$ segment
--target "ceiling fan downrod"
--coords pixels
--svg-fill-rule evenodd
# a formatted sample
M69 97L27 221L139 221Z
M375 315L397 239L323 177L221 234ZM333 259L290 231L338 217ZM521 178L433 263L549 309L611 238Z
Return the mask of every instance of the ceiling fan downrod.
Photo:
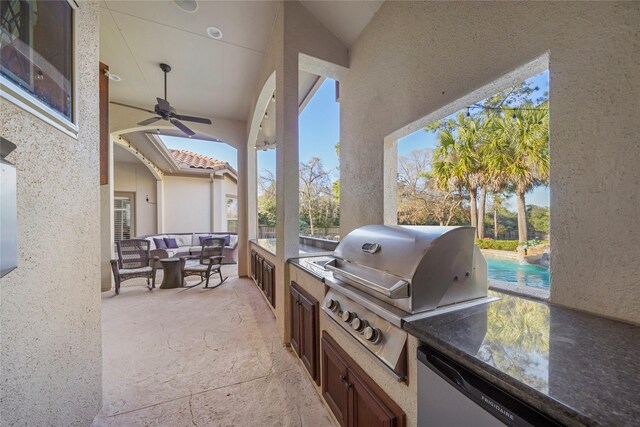
M167 99L167 73L171 71L171 67L167 64L163 63L160 63L160 67L164 73L164 96L165 102Z

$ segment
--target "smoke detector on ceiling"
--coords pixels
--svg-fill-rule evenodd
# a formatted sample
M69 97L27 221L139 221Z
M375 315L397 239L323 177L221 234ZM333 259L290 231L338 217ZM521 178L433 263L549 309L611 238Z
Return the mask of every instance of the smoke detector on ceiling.
M174 0L174 2L181 10L185 12L192 13L196 12L198 8L198 4L196 0Z
M207 34L212 38L217 40L222 39L223 35L222 31L218 28L214 26L212 26L207 28Z

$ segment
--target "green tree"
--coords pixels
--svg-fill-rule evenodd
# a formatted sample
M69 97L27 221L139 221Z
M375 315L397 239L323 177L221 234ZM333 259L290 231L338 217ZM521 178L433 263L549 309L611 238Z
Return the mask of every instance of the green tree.
M455 120L451 119L438 128L438 145L434 151L432 162L432 173L439 188L443 190L463 192L463 188L469 191L469 200L471 225L476 228L476 235L480 237L478 226L478 210L477 199L479 187L484 184L484 163L479 154L479 150L486 140L486 130L484 121L480 117L468 116L460 112Z
M546 101L536 107L530 102L526 102L517 110L505 109L502 115L496 116L491 120L492 134L489 144L493 144L492 154L486 157L488 172L492 182L509 183L515 191L517 204L519 242L524 244L527 240L527 227L525 201L525 194L536 186L541 184L547 185L549 174L548 132L548 102Z
M276 223L276 189L275 178L271 172L266 170L260 175L258 183L259 187L258 204L258 224L264 226L275 227Z
M534 205L527 205L526 210L528 223L534 231L549 234L549 216L550 212L549 207L542 207Z

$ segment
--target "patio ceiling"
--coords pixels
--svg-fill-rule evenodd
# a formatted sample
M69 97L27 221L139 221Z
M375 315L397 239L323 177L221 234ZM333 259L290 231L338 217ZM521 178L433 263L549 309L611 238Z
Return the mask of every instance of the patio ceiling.
M100 60L108 65L111 71L121 77L122 81L110 84L110 99L145 108L152 108L156 97L163 95L163 75L157 64L164 61L172 66L168 84L168 98L178 111L183 114L243 120L247 119L260 68L275 21L279 5L278 1L198 1L198 8L193 14L180 10L174 1L128 1L100 0ZM303 5L349 47L369 21L382 2L302 1ZM315 82L316 76L309 75L300 77L300 90L301 102ZM216 26L223 31L223 40L216 40L205 34L208 26ZM264 135L261 140L270 140L274 136Z

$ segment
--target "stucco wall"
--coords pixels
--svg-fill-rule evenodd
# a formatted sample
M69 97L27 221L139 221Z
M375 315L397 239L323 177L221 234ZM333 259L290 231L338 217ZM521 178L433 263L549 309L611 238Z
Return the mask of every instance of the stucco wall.
M135 192L135 231L134 235L139 236L153 234L157 232L157 192L157 181L146 166L142 164L130 163L114 163L114 192ZM149 202L145 201L148 194Z
M212 231L211 228L211 181L207 178L198 178L171 176L165 176L164 181L164 202L165 232L179 232Z
M1 336L0 373L0 419L2 425L47 425L88 426L101 406L101 348L99 263L100 243L98 124L98 4L81 2L76 18L78 25L77 37L79 125L79 139L71 138L4 100L0 100L0 134L18 146L8 159L17 166L18 240L18 268L0 280L0 332Z
M548 51L550 60L551 243L552 249L551 298L553 302L634 322L640 322L639 252L640 229L634 223L640 196L640 158L638 125L640 108L640 2L597 2L524 2L520 3L486 2L387 2L380 9L351 48L351 71L341 83L341 213L342 236L359 225L384 222L384 138L399 129L451 103Z

